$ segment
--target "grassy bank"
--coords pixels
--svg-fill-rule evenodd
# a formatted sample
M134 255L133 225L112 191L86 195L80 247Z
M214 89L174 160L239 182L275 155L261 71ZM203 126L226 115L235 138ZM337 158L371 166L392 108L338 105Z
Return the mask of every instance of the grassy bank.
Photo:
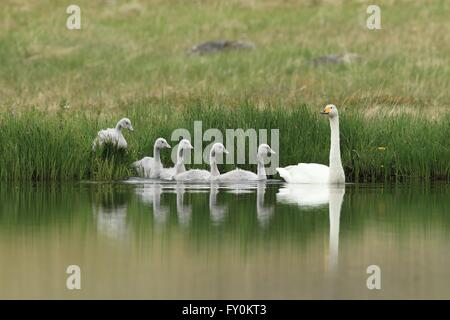
M374 112L380 108L397 113L415 113L427 117L435 117L449 110L450 88L450 22L448 18L450 3L445 0L421 1L376 1L381 9L383 30L371 31L366 26L368 1L315 0L263 1L236 0L226 1L132 0L98 1L80 0L82 30L66 30L66 2L51 0L34 1L20 0L4 0L0 9L0 109L25 109L34 106L47 111L57 111L61 104L68 104L73 108L95 112L118 109L127 101L174 96L201 96L206 91L225 102L243 95L252 97L260 105L269 105L282 101L284 105L296 106L299 102L314 106L323 103L325 99L339 105L369 108ZM251 41L256 45L256 50L190 57L185 53L195 44L214 39L225 39ZM311 60L320 56L347 52L359 54L361 60L349 65L326 65L318 67L311 65Z
M143 101L122 107L125 111L120 115L116 114L92 116L76 110L64 109L50 114L37 110L22 114L2 113L0 121L1 133L0 140L0 175L3 180L52 180L95 179L99 180L120 179L134 174L129 166L131 162L151 153L155 138L162 136L170 141L171 132L178 128L187 128L193 137L194 120L203 120L203 129L218 128L223 132L227 129L261 129L268 128L280 130L280 165L295 164L299 162L328 163L330 137L328 120L317 114L320 109L301 105L295 108L275 105L261 108L248 101L244 104L229 102L226 106L202 99L186 100L182 109L173 101ZM448 140L450 135L449 116L445 115L436 120L427 119L414 115L391 115L382 112L368 116L365 111L349 107L341 110L341 140L343 164L349 181L380 181L412 179L428 180L435 179L449 180L450 176L450 151ZM117 120L126 115L132 120L135 133L125 133L129 146L127 153L111 153L107 156L91 151L91 143L99 129L114 126ZM166 166L171 165L170 155L168 151L162 156ZM221 171L232 169L233 165L222 165ZM254 166L244 165L248 169L255 170ZM210 142L204 142L205 147Z
M327 121L316 114L325 103L336 103L342 115L342 155L348 181L376 181L406 179L449 179L450 77L450 40L449 1L378 1L382 17L382 30L372 31L365 26L369 1L310 0L298 1L254 1L240 0L220 1L136 0L96 1L80 0L82 30L66 29L66 3L52 0L35 1L5 0L0 9L0 174L2 180L29 180L118 179L132 175L128 164L151 152L154 139L160 136L168 137L175 128L192 129L194 120L203 120L203 128L280 128L280 165L308 162L328 163L329 130ZM122 116L130 117L136 129L134 134L125 133L130 146L128 153L106 157L91 152L91 142L99 129L113 126ZM193 45L215 39L252 41L257 49L198 56L186 54ZM317 66L310 62L320 56L355 52L361 59L349 64L329 64ZM163 160L169 166L168 153Z

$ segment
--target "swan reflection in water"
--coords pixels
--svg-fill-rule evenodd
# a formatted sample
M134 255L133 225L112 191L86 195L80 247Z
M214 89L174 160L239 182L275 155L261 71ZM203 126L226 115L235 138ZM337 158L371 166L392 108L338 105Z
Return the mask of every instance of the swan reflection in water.
M108 190L101 189L99 193L97 193L93 204L93 215L98 233L110 239L122 239L126 237L129 232L127 224L127 209L128 195L125 193L115 193L112 189Z
M244 183L224 184L222 187L227 190L227 192L235 195L250 194L256 192L256 214L258 222L261 227L267 226L270 219L273 215L274 209L273 205L269 207L265 206L265 202L264 198L266 189L266 181L257 181L250 183Z
M258 182L257 189L257 196L256 205L257 219L260 225L261 226L263 227L267 226L269 222L271 217L273 216L274 208L273 206L267 207L264 204L264 199L266 188L266 183L264 182Z
M210 189L209 200L210 219L214 225L217 225L224 221L225 217L225 214L227 207L223 205L218 205L217 202L217 196L219 192L219 185L216 183L211 183Z
M137 188L135 192L143 203L147 205L151 205L153 207L153 211L154 221L160 224L164 224L167 220L170 211L169 207L161 206L161 195L163 191L162 185L158 183L151 184L145 185L141 188Z
M264 198L266 189L266 182L260 182L251 184L230 184L216 183L197 185L192 185L180 183L175 184L155 183L145 184L135 189L135 192L143 203L153 206L153 210L154 220L158 223L166 223L170 211L169 207L161 206L161 194L169 192L176 192L176 206L178 221L181 226L189 226L191 221L193 212L192 205L185 203L185 197L186 192L193 192L198 193L209 192L209 207L211 223L215 225L223 223L226 216L227 206L218 204L217 198L221 189L236 196L241 195L254 193L256 189L256 214L259 225L265 228L273 215L274 208L265 206Z
M189 226L192 216L192 205L186 204L184 198L186 191L191 192L202 192L198 186L192 186L181 183L174 184L172 183L158 183L154 182L145 184L142 187L136 188L135 192L143 203L149 205L153 205L153 211L154 221L160 224L163 224L167 222L170 212L170 207L161 205L161 195L164 193L176 193L176 207L178 222L182 226Z
M329 266L331 270L335 270L338 262L339 239L340 217L341 209L345 192L345 186L303 184L293 185L295 184L290 184L281 188L277 194L277 201L281 203L294 204L302 208L308 209L326 206L328 203L329 207Z
M175 188L176 192L176 202L178 221L180 225L184 226L188 226L191 220L192 214L192 207L193 206L184 204L185 185L181 183L177 184Z

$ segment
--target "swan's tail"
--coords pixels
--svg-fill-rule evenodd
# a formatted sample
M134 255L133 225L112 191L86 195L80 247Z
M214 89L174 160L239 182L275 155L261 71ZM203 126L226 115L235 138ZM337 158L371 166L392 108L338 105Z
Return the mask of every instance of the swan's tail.
M142 167L142 160L139 160L134 162L130 165L136 169L138 169Z
M291 177L289 171L284 168L276 168L276 170L279 174L285 181L289 183L291 179L290 179Z
M131 166L136 172L140 177L146 177L146 175L142 162L142 160L139 160L132 163Z

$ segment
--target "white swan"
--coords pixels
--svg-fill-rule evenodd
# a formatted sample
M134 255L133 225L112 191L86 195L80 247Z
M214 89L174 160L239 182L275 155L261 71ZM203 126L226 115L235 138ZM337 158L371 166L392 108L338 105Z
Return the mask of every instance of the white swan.
M269 145L265 144L261 144L258 148L257 159L257 174L250 171L244 170L238 168L220 175L216 177L211 178L218 181L228 182L245 181L250 181L265 180L267 179L264 164L264 159L270 154L275 154L275 151L271 149Z
M188 171L183 172L179 174L175 175L174 180L178 181L191 182L197 182L208 181L215 177L220 176L220 173L217 167L217 162L216 158L217 154L223 153L227 154L228 152L222 143L215 143L212 147L210 153L210 171L199 169L192 169Z
M125 128L131 131L134 131L133 126L132 128L131 121L127 118L123 118L117 123L115 128L110 128L99 131L96 138L94 139L93 146L93 150L95 150L99 147L106 143L113 143L116 147L126 149L127 147L127 143L122 133L122 129Z
M177 160L175 166L171 168L162 168L160 172L160 179L163 180L174 180L174 176L181 173L186 171L184 163L184 158L185 150L189 150L193 149L193 147L190 142L190 141L186 139L182 139L178 145L177 152Z
M336 106L328 104L321 113L326 115L329 117L331 132L331 143L329 159L330 159L329 167L325 165L312 163L301 163L282 168L278 168L276 169L284 180L288 183L301 183L312 184L316 183L321 184L345 184L345 176L341 161L340 149L339 126L339 116Z
M163 167L160 157L160 150L166 148L171 148L171 147L164 138L158 138L154 144L154 148L153 157L145 157L140 160L133 163L132 165L142 177L149 178L155 179L159 178L161 170Z

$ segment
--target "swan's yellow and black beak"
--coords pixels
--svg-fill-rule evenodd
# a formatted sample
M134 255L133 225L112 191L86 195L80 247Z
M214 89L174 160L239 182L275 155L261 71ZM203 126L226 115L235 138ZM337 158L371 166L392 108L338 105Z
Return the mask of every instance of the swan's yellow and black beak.
M323 111L319 113L323 114L329 114L331 111L331 106L327 105L323 110Z

